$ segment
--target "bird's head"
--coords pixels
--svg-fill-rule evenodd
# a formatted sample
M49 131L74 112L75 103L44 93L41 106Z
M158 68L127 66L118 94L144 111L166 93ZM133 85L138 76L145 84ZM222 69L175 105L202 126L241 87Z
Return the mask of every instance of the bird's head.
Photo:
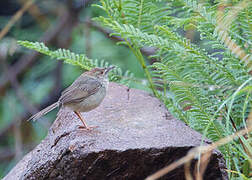
M94 68L87 72L84 73L87 74L91 76L97 77L98 78L102 78L107 77L108 73L113 69L116 67L113 66L109 66L111 67L103 68Z

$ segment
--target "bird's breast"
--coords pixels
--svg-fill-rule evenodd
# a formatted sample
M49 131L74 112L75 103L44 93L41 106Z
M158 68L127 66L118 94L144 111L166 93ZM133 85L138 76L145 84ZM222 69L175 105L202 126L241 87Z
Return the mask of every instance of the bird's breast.
M102 86L96 93L87 97L83 100L80 102L72 104L70 104L67 106L73 110L73 111L86 112L87 112L97 107L98 107L105 97L106 93L106 87Z

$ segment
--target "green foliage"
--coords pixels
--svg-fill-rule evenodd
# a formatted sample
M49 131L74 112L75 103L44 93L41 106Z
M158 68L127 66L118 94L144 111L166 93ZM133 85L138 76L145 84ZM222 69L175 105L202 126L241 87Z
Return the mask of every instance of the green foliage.
M102 60L100 61L96 59L95 60L91 59L89 59L86 55L82 54L76 54L72 52L69 50L63 49L59 49L54 51L49 49L44 43L35 42L23 41L18 41L19 44L30 49L36 50L36 51L48 56L49 56L54 59L61 60L62 60L66 63L73 65L79 66L85 70L89 70L95 67L108 67L109 63ZM122 68L120 68L116 66L112 71L112 75L110 76L109 77L111 81L119 82L127 85L133 76L133 75L130 71L126 71L124 74L121 69Z
M194 0L161 1L149 0L122 0L118 1L108 0L100 0L101 5L94 5L106 11L107 17L101 16L94 19L105 27L114 31L111 35L116 35L122 37L125 41L119 43L129 47L135 55L145 72L150 86L156 96L160 98L174 115L188 124L211 140L216 141L242 128L246 127L246 120L251 109L252 102L251 91L252 79L249 73L252 69L251 58L251 13L252 9L251 2L247 1L232 3L223 11L220 9L226 5L220 3L209 1L205 1L201 4ZM246 148L251 149L251 146L246 139L242 138L239 141L234 141L220 148L226 158L228 168L238 173L229 175L230 177L241 176L239 177L248 176L247 171L241 168L245 161L251 161L250 156L251 152L248 153L244 147L246 143ZM195 44L193 44L180 33L181 29L188 30L197 30L200 35L200 40L208 47L208 51ZM156 58L157 62L146 67L145 61L140 51L142 47L156 47L156 54L147 58Z

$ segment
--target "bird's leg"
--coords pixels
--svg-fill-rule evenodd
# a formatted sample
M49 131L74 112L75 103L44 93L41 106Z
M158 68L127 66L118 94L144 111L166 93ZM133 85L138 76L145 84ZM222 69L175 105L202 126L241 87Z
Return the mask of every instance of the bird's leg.
M89 129L83 118L79 112L78 111L74 111L74 112L79 118L82 122L84 126L81 126L85 129Z
M90 127L89 125L89 128L84 120L84 118L82 117L80 112L76 111L73 112L79 117L79 118L82 122L84 126L79 126L78 128L89 130L91 130L98 127L99 126L92 126Z

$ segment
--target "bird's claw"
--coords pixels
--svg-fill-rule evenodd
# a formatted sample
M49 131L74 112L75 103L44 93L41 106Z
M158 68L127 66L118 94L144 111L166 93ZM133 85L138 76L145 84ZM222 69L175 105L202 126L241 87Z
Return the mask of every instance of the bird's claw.
M92 126L84 127L86 126L77 125L77 129L90 131L98 127L99 126Z

